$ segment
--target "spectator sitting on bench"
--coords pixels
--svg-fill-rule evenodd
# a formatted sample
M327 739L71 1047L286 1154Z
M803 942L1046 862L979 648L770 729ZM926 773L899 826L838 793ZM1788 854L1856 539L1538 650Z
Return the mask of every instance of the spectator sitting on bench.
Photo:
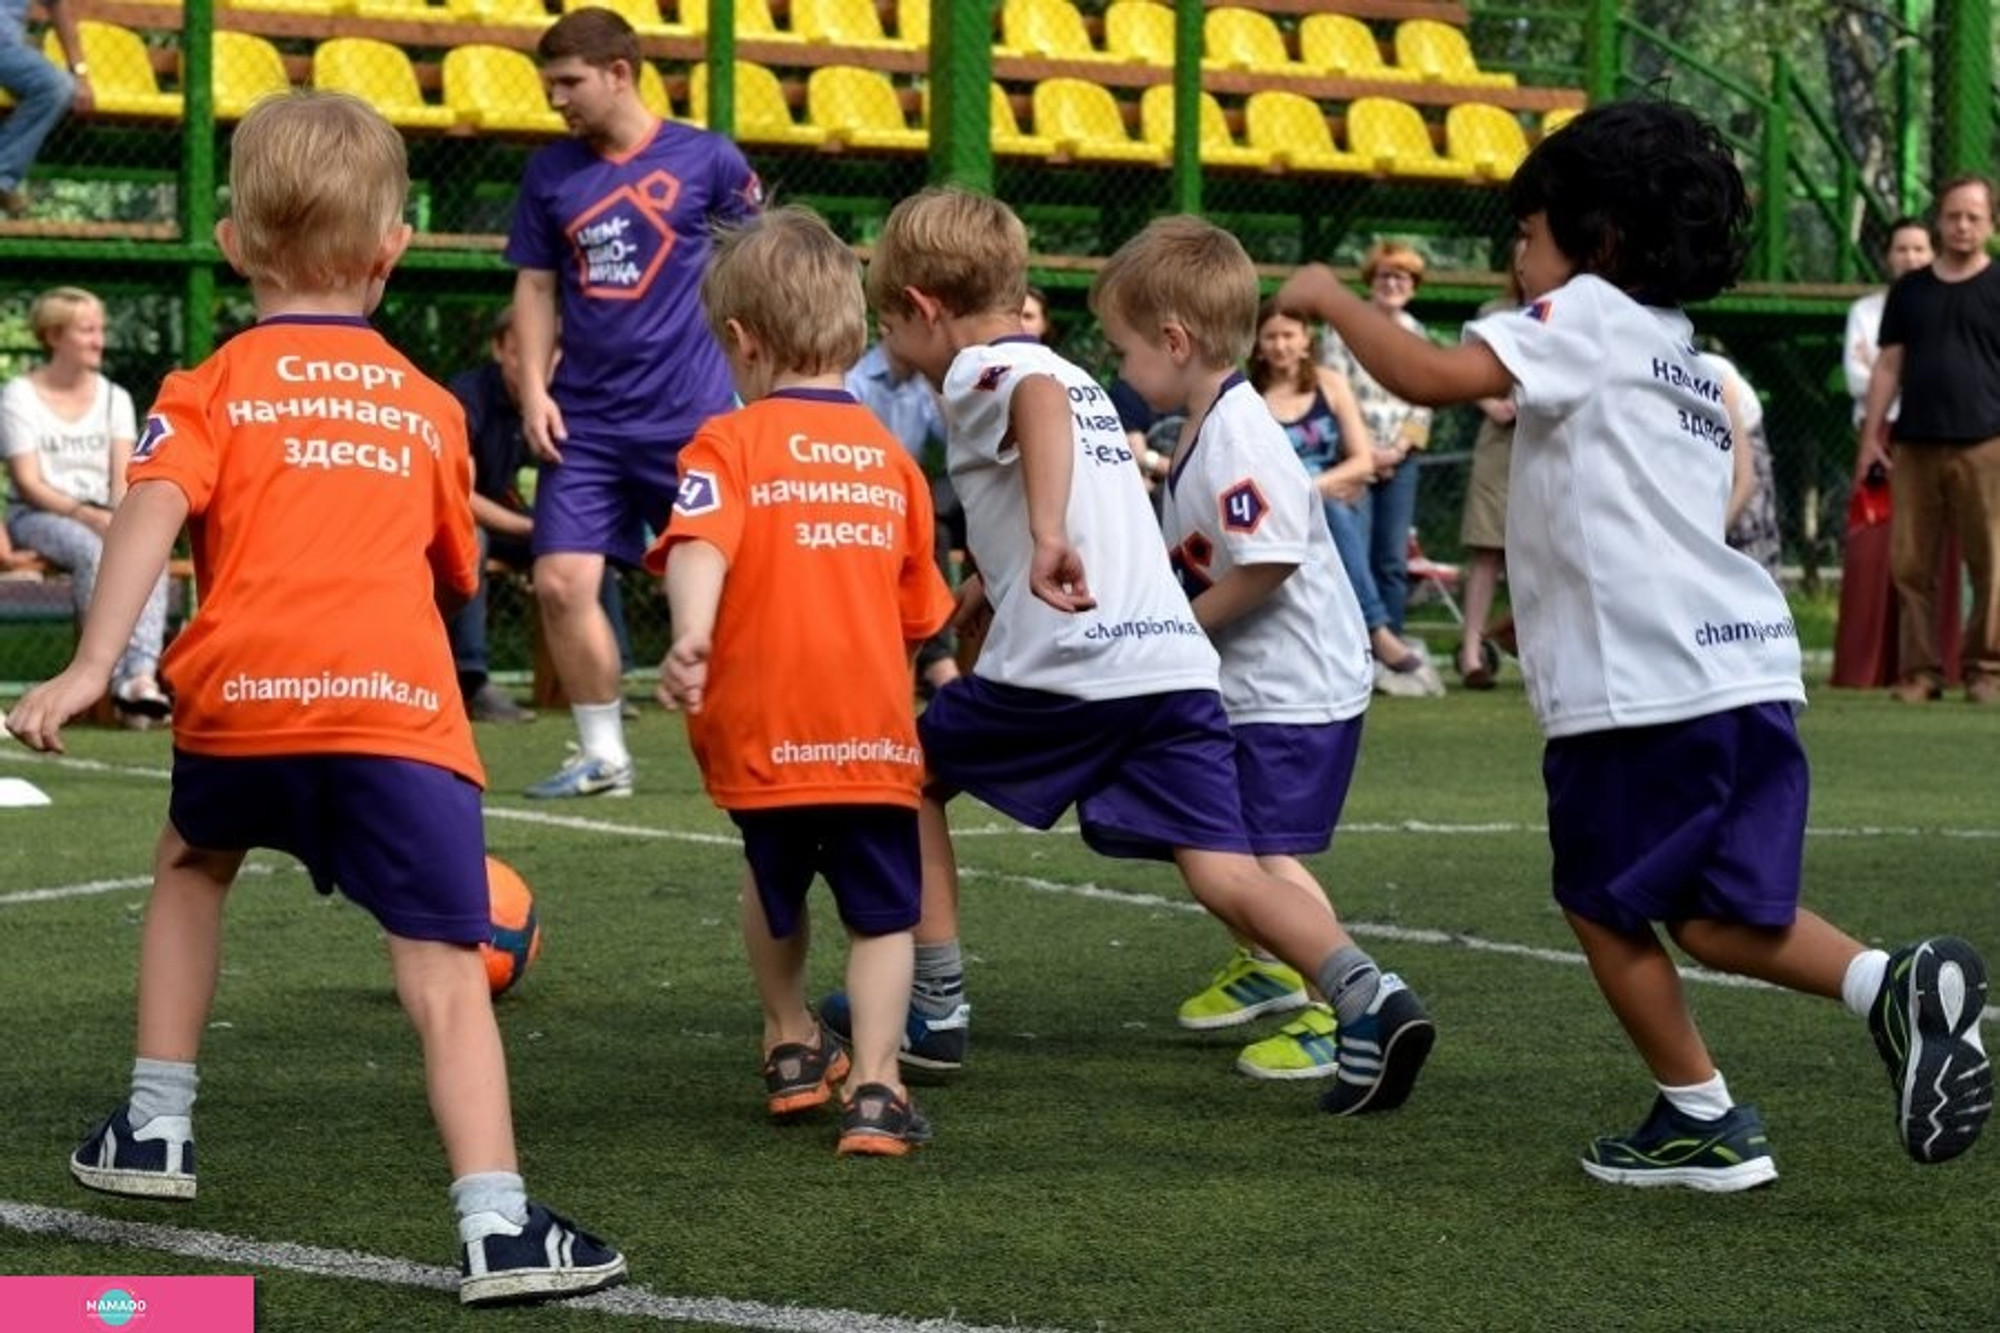
M126 491L126 474L136 438L135 410L129 393L101 374L105 337L105 309L98 297L78 287L58 287L39 294L30 308L30 330L47 354L46 362L8 381L0 393L0 456L5 456L14 491L5 522L10 538L70 574L79 615L89 604L113 510ZM111 699L129 725L144 726L170 714L170 703L157 678L167 613L167 580L160 577L112 674Z

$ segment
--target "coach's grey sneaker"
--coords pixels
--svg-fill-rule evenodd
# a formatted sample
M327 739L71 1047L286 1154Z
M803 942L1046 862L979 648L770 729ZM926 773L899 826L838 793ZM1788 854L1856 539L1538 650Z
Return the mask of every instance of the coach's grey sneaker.
M190 1200L196 1196L195 1156L189 1116L157 1116L135 1131L130 1127L127 1108L122 1107L100 1124L70 1156L70 1169L75 1180L89 1188L122 1196Z
M460 1220L462 1305L481 1305L535 1302L583 1295L619 1284L626 1278L626 1260L615 1249L531 1200L525 1224L514 1224L498 1212L478 1212Z
M634 766L630 760L620 764L576 751L556 773L527 787L523 795L535 799L556 799L592 796L629 797L633 791Z

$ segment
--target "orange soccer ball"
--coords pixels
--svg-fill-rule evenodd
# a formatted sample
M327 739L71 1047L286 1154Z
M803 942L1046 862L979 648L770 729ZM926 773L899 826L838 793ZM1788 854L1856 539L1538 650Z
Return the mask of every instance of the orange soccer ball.
M518 983L540 952L541 934L533 894L521 876L507 864L489 855L486 859L490 905L490 939L480 947L493 997L499 997Z

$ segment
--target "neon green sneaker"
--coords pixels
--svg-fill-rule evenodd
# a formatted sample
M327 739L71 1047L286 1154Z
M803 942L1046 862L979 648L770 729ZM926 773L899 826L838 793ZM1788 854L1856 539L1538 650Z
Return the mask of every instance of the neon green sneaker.
M1296 1018L1270 1037L1246 1046L1239 1055L1236 1068L1247 1077L1268 1080L1299 1080L1329 1077L1338 1072L1336 1021L1330 1006L1313 1002Z
M1257 958L1246 948L1239 946L1205 990L1182 1003L1177 1014L1180 1027L1195 1030L1212 1030L1240 1025L1263 1015L1288 1012L1307 1006L1309 999L1299 974L1282 963Z

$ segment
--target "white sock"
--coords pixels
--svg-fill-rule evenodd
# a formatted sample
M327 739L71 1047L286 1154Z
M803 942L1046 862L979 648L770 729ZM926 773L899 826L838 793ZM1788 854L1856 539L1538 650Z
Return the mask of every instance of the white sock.
M587 756L620 765L628 763L630 758L625 740L622 715L622 702L616 700L603 704L572 704L571 710L578 733L581 750Z
M189 1062L159 1061L141 1057L134 1060L127 1119L135 1131L159 1116L189 1118L197 1095L198 1078L195 1063Z
M468 1174L453 1181L449 1191L452 1203L461 1221L486 1213L498 1214L517 1227L524 1225L528 1217L527 1198L523 1178L516 1172L489 1171ZM478 1237L465 1234L466 1228L461 1227L461 1241L467 1243ZM489 1234L485 1229L472 1228L482 1234Z
M1880 949L1863 950L1849 964L1842 984L1842 999L1846 1008L1855 1015L1864 1018L1868 1016L1885 980L1889 961L1888 953Z
M1728 1113L1734 1104L1729 1095L1723 1076L1718 1071L1711 1079L1699 1084L1677 1087L1659 1084L1660 1093L1681 1113L1697 1120L1710 1121L1719 1119Z

